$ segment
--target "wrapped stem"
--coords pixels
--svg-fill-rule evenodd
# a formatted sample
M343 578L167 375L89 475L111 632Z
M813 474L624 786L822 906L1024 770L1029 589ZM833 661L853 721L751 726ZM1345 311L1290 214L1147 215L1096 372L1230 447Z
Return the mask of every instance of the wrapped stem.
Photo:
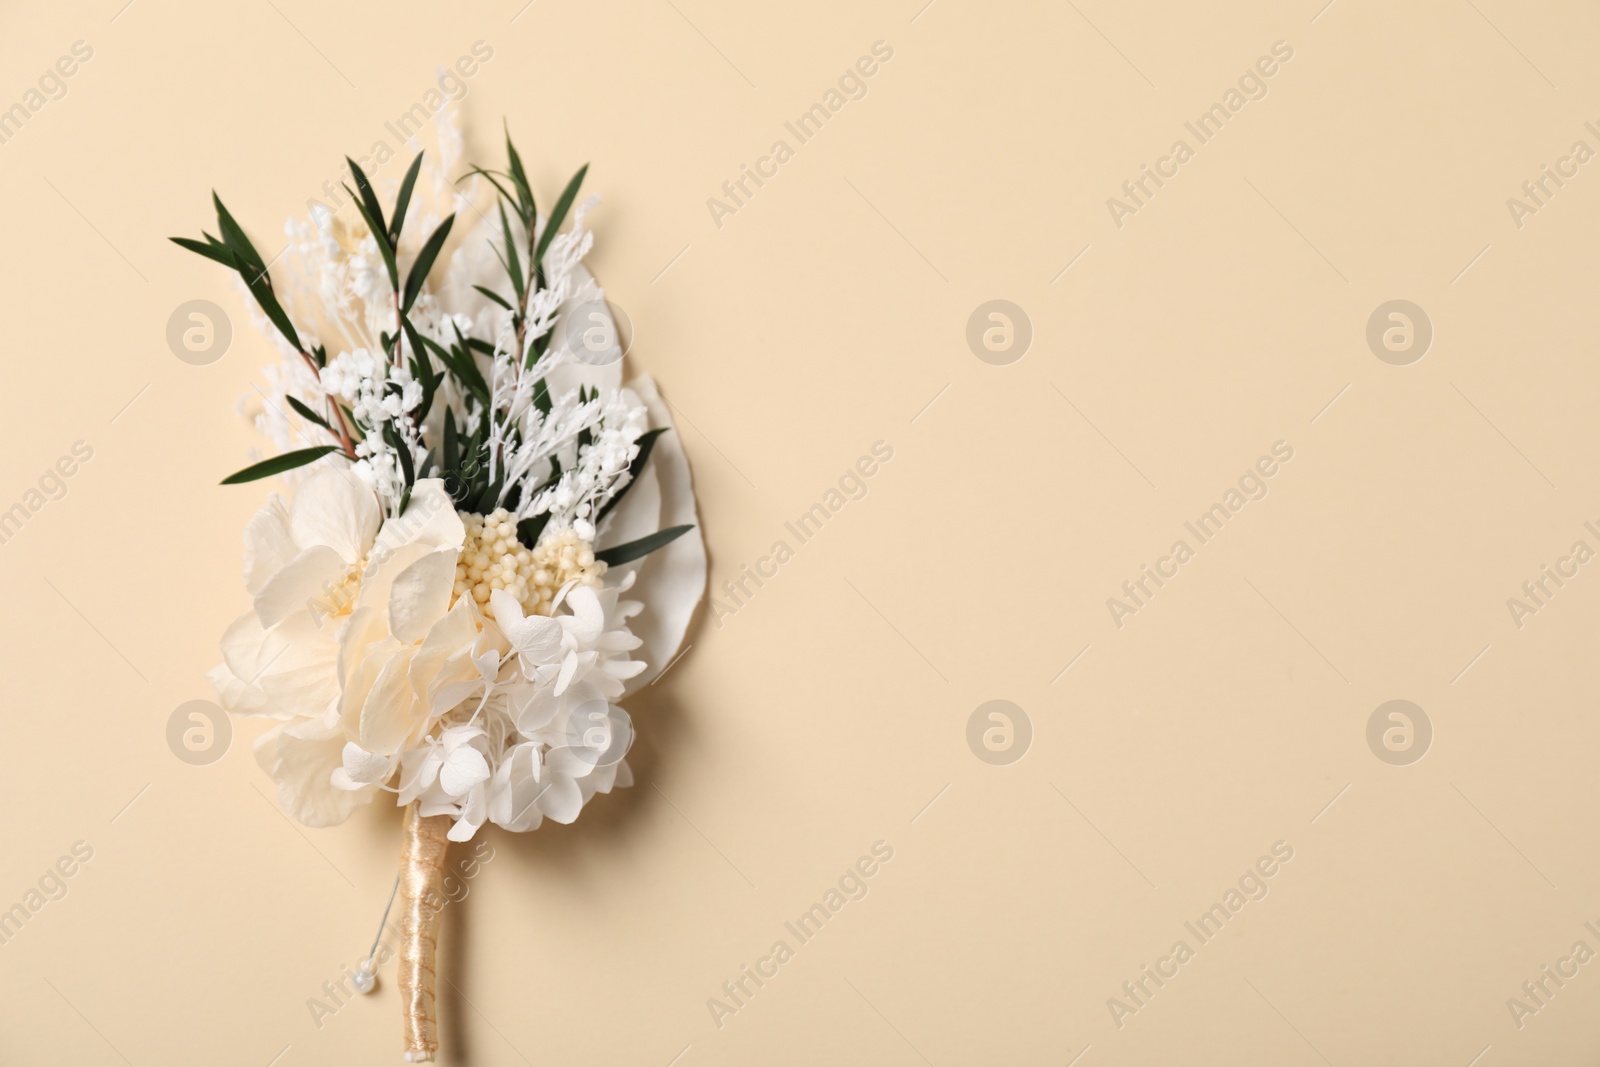
M432 1062L438 1049L436 1012L436 950L443 904L442 882L450 819L447 815L421 817L418 803L413 803L405 809L400 886L400 915L401 943L398 967L398 980L404 1016L405 1062Z

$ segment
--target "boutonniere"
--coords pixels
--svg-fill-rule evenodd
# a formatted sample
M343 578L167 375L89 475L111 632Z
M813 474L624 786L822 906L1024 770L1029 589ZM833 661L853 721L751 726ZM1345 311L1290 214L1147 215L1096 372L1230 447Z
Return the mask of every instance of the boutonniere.
M587 168L580 169L544 212L509 134L503 168L462 167L452 130L444 129L437 161L420 153L386 196L352 160L349 218L320 205L287 228L288 247L269 263L217 197L216 233L174 242L237 273L283 358L269 371L259 423L281 450L223 480L230 485L280 475L289 492L270 496L245 530L245 583L252 605L222 636L223 662L211 675L223 706L233 714L278 720L253 747L285 810L308 827L331 826L380 796L403 809L398 968L407 1062L431 1061L438 1047L434 973L446 849L492 825L516 833L575 820L588 800L632 781L626 760L634 728L621 702L671 662L703 590L706 566L687 462L666 406L648 376L622 382L623 348L603 292L582 263L594 240L585 224L597 198L579 199ZM378 960L369 957L355 975L358 988L373 988Z

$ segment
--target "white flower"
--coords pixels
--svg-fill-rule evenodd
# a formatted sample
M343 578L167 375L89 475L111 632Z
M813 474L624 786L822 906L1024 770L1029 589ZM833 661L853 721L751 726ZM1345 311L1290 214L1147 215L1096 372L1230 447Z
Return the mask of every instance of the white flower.
M450 840L461 841L470 839L488 816L488 783L492 775L486 755L490 749L486 731L474 725L458 725L443 729L437 739L430 735L420 747L408 751L402 759L402 782L399 795L400 805L420 800L422 816L453 815L457 819L448 834Z
M413 732L425 726L427 698L463 672L447 637L470 649L480 634L448 616L449 589L464 528L440 482L420 481L407 514L381 525L375 497L347 469L329 468L303 484L290 506L273 496L246 529L246 585L254 595L252 610L231 625L223 640L224 663L210 674L223 706L233 712L288 720L258 738L254 752L277 783L283 806L307 825L329 825L343 820L376 789L371 769L345 768L345 743L354 741L378 757L392 756ZM406 670L426 647L417 679ZM375 646L403 652L386 658L375 655ZM340 768L349 774L336 787L332 773Z

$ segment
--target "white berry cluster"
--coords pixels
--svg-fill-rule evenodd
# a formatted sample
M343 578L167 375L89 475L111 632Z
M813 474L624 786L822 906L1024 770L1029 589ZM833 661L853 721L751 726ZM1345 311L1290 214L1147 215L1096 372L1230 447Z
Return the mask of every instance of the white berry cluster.
M563 586L574 580L598 590L607 564L595 559L592 545L570 528L547 536L531 551L518 541L513 517L503 507L485 516L462 514L466 534L456 570L454 588L455 596L471 596L485 615L492 618L491 594L500 589L514 597L528 614L551 615L554 598Z

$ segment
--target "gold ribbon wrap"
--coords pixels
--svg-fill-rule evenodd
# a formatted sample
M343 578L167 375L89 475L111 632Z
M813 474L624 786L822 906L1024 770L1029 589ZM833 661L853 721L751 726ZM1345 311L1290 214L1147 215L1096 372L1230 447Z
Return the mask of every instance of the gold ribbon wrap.
M400 915L401 943L398 964L398 981L404 1016L404 1062L433 1062L438 1048L436 1005L436 951L443 905L442 880L451 819L446 815L423 817L415 801L405 809L400 888Z

